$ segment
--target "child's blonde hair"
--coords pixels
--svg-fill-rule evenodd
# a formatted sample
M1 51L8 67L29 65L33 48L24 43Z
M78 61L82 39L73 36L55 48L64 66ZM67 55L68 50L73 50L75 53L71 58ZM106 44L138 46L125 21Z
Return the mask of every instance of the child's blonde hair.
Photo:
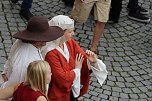
M38 61L31 62L28 67L27 72L27 74L26 81L27 79L26 83L31 86L32 89L37 90L41 92L46 95L46 87L47 79L46 81L47 77L47 70L49 69L47 69L49 66L48 62L41 60L36 60Z

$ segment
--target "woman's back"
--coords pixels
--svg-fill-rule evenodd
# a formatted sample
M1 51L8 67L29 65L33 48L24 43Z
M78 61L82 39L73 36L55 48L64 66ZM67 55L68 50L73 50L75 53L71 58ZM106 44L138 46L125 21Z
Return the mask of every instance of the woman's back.
M32 89L27 85L25 85L22 83L21 83L16 90L13 95L13 101L37 101L37 100L40 96L44 96L44 97L46 96L39 91L36 91Z

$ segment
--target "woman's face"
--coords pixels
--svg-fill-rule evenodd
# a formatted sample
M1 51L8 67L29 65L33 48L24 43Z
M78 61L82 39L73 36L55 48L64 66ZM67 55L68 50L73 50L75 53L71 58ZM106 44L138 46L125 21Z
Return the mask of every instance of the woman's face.
M46 81L48 85L50 83L51 79L52 72L51 71L50 66L48 66L47 71L47 79L46 80L48 81Z
M74 29L72 27L71 29L67 29L64 31L64 35L67 41L68 40L72 37L73 34L74 36Z

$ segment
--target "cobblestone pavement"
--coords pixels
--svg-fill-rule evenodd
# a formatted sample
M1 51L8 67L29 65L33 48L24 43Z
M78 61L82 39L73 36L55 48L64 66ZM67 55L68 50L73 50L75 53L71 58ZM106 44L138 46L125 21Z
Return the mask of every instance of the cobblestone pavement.
M128 19L127 14L126 6L129 0L123 0L123 8L121 14L120 20L118 24L107 24L105 29L104 34L101 39L98 48L98 52L99 58L103 59L104 62L107 66L108 73L108 77L101 88L99 84L93 74L91 76L91 80L89 88L88 93L78 100L91 101L152 101L152 20L149 24L139 23ZM12 38L12 34L16 32L25 28L27 21L18 15L20 7L21 1L17 4L13 4L8 0L0 0L0 71L2 71L4 63L5 62L11 47L11 46L15 39ZM34 15L41 15L45 16L50 19L54 16L59 14L63 14L68 15L71 13L71 8L65 6L61 0L34 0L33 5L31 10ZM94 17L90 16L86 23L82 25L83 24L76 24L76 31L78 34L74 36L78 43L85 49L89 48L93 34L93 30L94 22L92 18ZM151 15L152 13L152 0L139 0L139 2L144 8L149 9Z

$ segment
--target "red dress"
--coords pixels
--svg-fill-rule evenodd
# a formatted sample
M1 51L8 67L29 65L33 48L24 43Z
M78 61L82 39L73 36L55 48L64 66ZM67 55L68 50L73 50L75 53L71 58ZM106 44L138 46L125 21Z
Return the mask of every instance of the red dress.
M51 51L46 54L45 60L49 62L51 69L53 75L52 76L48 93L48 97L50 101L70 101L70 96L72 84L74 80L75 76L75 74L73 70L75 67L75 61L76 55L77 53L81 53L83 54L85 59L84 60L81 71L81 85L83 85L83 86L80 91L80 96L86 93L88 89L89 82L90 76L90 72L87 65L87 60L85 52L81 49L79 45L72 39L70 39L66 44L69 51L69 57L70 55L69 62L68 62L62 54L56 49L55 49Z
M22 82L18 87L16 91L14 92L13 97L13 101L36 101L39 96L45 96L45 95L38 91L35 91L26 85L25 86Z

